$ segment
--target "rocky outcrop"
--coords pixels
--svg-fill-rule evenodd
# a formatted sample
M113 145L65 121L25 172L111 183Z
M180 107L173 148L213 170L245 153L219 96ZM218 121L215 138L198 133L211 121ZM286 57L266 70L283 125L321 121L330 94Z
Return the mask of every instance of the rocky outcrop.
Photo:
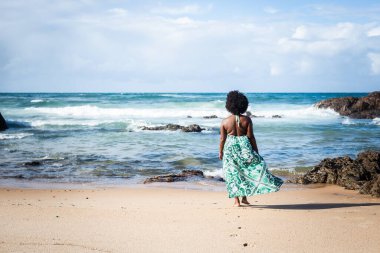
M348 157L327 158L323 160L309 172L291 181L291 182L305 184L319 183L336 184L351 190L359 190L360 193L365 194L369 194L376 197L380 197L380 152L372 151L367 151L359 154L355 160Z
M376 91L371 93L364 97L359 98L355 97L351 97L333 98L321 101L314 105L318 108L330 108L337 112L341 115L359 119L372 119L380 116L380 91Z
M211 119L218 118L217 115L211 115L209 116L204 116L203 118L207 119Z
M200 127L200 126L196 124L193 124L185 127L183 127L180 129L184 132L201 132L203 129L204 131L204 129Z
M162 175L148 178L144 180L143 184L158 182L171 182L184 181L191 177L197 177L204 178L204 175L202 171L198 170L184 170L179 174L174 174Z
M159 126L149 127L145 126L140 129L144 130L148 130L155 131L160 130L175 131L180 130L184 132L200 132L204 129L199 126L200 125L194 124L187 126L183 126L175 124L168 124L164 126Z
M4 130L8 129L8 128L7 124L5 120L1 114L0 112L0 131L4 131Z

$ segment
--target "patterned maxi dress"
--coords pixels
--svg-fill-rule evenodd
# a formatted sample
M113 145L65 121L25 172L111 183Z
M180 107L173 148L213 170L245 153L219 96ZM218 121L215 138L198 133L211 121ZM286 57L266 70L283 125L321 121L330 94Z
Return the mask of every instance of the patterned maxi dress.
M274 192L278 191L283 183L283 180L271 174L263 158L253 150L249 140L247 136L239 136L227 135L227 136L223 151L223 169L229 198L244 196L248 196ZM238 116L236 121L239 123Z

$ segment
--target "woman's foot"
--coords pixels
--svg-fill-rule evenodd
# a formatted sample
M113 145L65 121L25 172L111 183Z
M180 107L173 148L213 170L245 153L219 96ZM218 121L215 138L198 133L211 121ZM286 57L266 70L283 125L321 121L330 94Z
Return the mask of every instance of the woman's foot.
M241 205L240 206L240 201L238 197L235 197L235 201L233 207L240 207Z
M245 197L243 197L241 202L244 204L249 205L251 204L248 202L246 195Z

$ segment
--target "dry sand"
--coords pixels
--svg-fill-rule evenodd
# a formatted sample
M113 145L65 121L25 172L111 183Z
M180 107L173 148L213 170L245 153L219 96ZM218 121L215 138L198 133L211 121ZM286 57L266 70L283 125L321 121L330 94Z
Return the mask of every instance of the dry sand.
M253 205L241 208L232 208L233 200L227 198L225 192L158 188L108 188L59 190L39 189L20 189L0 188L0 252L194 252L355 252L380 252L380 200L335 186L326 187L306 188L298 190L284 190L280 192L248 198Z

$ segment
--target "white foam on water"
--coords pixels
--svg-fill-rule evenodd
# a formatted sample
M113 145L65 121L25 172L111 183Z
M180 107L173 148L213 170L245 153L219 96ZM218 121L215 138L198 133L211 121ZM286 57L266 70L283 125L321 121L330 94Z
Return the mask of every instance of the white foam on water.
M40 127L52 125L57 126L97 126L102 124L113 123L114 123L114 121L88 120L81 121L77 120L37 120L32 122L29 124L33 127Z
M353 125L357 123L353 122L350 118L344 118L342 122L343 125Z
M33 103L37 103L44 102L44 100L40 99L34 99L29 102Z
M346 125L379 125L380 127L380 118L375 118L371 120L365 119L353 119L346 117L345 117L341 123L341 124Z
M380 126L380 118L375 118L372 120L372 124Z
M22 133L12 134L8 134L0 133L0 140L18 139L20 139L30 136L34 135L31 133Z
M287 105L286 108L277 107L269 108L265 108L263 109L259 108L251 113L257 116L267 118L273 118L274 115L278 115L282 117L277 119L310 119L314 120L323 119L336 119L340 115L332 109L319 109L313 106L291 106Z
M138 108L124 107L117 107L105 108L92 105L57 107L29 107L21 110L17 113L23 117L33 117L33 122L26 122L33 127L42 127L47 125L66 126L74 125L83 126L97 126L102 124L121 123L127 124L127 130L140 131L142 126L157 126L171 123L183 125L197 124L206 128L218 128L222 119L230 115L223 106L215 106L215 102L205 103L187 103L176 106L172 104L153 104L148 107L144 105ZM260 105L260 107L254 110L249 109L253 114L260 117L253 119L255 123L260 122L298 122L302 121L314 122L336 120L341 117L334 111L329 109L319 109L313 106L285 105L267 105ZM205 119L204 116L209 116L214 114L219 118L213 119ZM274 115L280 115L282 118L273 118ZM377 120L373 124L379 124Z
M199 98L200 96L195 95L191 95L177 94L159 94L159 96L165 97L180 98Z
M223 178L224 180L224 176L223 169L215 169L217 170L208 171L204 171L204 175L207 177L210 177Z
M82 106L76 106L41 108L33 107L23 109L31 113L43 114L48 116L50 115L70 117L75 118L96 119L101 118L106 119L125 118L123 119L138 118L184 118L188 116L196 117L200 117L212 115L216 115L222 117L227 114L223 109L213 108L186 108L182 109L178 108L157 108L158 106L151 108L102 108L90 105L86 105Z
M103 108L91 105L42 108L34 107L25 108L24 110L30 113L42 114L49 116L53 115L58 116L87 119L110 119L121 118L125 119L138 118L185 118L188 116L195 118L201 118L205 116L215 115L219 118L226 118L229 114L224 108L214 107L211 102L210 107L203 106L193 106L192 108L184 107L180 108L179 106L175 107L155 106L154 105L150 108ZM273 105L272 107L261 107L251 112L255 115L267 118L271 118L275 115L279 115L283 118L288 119L329 119L336 118L340 115L331 109L319 109L313 106L301 106L286 108L277 108Z

